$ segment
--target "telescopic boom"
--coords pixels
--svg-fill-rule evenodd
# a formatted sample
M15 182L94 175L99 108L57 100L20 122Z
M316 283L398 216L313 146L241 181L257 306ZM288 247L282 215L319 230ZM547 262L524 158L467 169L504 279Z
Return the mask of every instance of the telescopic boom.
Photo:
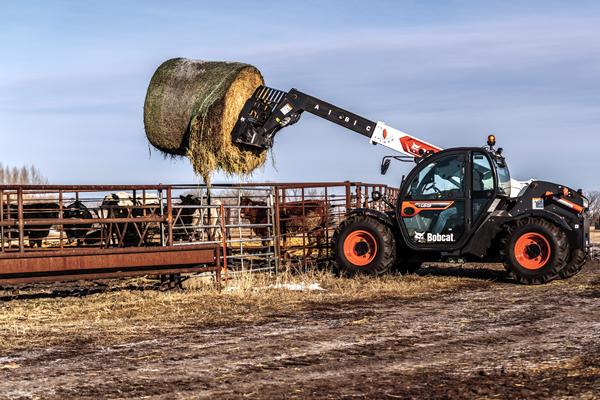
M372 144L380 144L405 155L419 158L440 151L440 148L406 133L391 127L382 122L374 122L329 103L294 89L287 92L261 86L245 104L232 133L233 142L245 146L261 149L269 149L273 144L274 135L281 129L297 122L304 110L369 138Z

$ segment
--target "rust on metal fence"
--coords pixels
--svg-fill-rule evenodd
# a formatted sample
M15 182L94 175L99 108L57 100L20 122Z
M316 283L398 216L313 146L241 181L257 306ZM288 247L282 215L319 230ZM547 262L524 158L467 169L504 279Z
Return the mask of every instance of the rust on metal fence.
M146 271L170 273L174 270L190 272L189 256L197 250L197 266L203 265L213 272L216 264L225 271L254 270L275 270L294 262L305 266L310 262L320 262L331 258L330 242L333 231L348 212L355 208L368 207L383 210L396 201L397 189L383 185L354 182L321 182L317 183L275 183L202 186L197 185L0 185L0 277L15 279L41 279L43 274L64 277L123 275ZM369 201L374 190L379 190L388 201ZM42 258L46 258L52 270L38 271ZM21 272L8 268L10 260L14 260ZM214 248L218 248L218 263L214 261ZM77 271L77 259L86 266ZM211 257L205 249L213 249Z

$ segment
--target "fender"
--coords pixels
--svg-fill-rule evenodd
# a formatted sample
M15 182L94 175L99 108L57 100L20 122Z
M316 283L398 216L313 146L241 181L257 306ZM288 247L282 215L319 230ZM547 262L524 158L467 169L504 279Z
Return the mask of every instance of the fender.
M565 219L565 218L555 213L545 210L531 210L517 215L512 218L513 221L528 217L537 217L541 218L546 219L554 223L565 231L567 238L572 249L581 248L581 241L579 237L579 233L582 230L575 230Z
M395 219L390 216L384 212L376 210L369 208L358 208L350 211L346 216L348 217L354 215L362 215L370 217L376 219L387 226L391 227L395 231L397 231L398 227Z
M476 236L478 240L469 240L468 244L462 249L461 253L471 254L480 258L484 257L492 241L502 230L502 226L508 223L514 222L524 218L533 217L543 218L552 222L564 230L570 245L572 249L581 248L581 241L578 234L579 230L575 230L565 221L564 217L546 210L530 210L514 216L505 213L497 215L490 214L471 235Z

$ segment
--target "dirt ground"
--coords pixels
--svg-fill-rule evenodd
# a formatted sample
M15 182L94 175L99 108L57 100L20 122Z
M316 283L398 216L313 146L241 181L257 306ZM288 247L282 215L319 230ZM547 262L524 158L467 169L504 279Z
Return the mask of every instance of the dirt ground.
M427 267L412 277L391 277L366 281L323 279L324 291L294 292L277 289L236 294L235 288L220 294L198 292L166 293L127 286L96 285L91 289L6 288L0 292L0 360L0 398L22 399L105 398L322 398L326 399L399 398L600 398L600 263L591 261L577 277L541 286L525 286L506 281L497 266Z

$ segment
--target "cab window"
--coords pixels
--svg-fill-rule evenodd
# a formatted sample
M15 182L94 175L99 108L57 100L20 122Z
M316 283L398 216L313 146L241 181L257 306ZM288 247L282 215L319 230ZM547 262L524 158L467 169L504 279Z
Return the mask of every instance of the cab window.
M473 153L473 191L485 191L494 189L494 179L492 167L488 159L484 154L480 153Z
M498 178L498 186L499 194L503 195L510 196L511 180L509 171L507 166L504 160L495 160L496 170Z
M464 197L464 189L465 161L463 155L449 155L427 165L418 173L411 183L407 194L407 198L414 199L436 199L440 198L448 199Z
M474 152L472 156L472 209L473 221L477 221L486 207L493 197L494 191L494 178L493 169L488 157L484 154L479 152Z

